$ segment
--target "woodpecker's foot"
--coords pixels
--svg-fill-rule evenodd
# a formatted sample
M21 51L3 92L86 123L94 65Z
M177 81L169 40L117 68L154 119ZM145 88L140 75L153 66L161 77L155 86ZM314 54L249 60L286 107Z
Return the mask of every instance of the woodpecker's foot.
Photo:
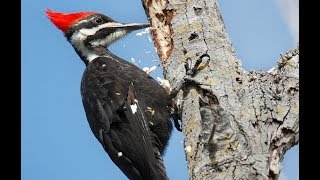
M198 87L201 85L194 77L198 71L203 69L209 65L210 57L209 55L205 53L198 58L194 64L194 66L192 66L192 62L191 58L187 58L185 64L186 74L184 77L182 82L180 82L173 90L170 86L170 98L175 99L180 90L185 88L186 87L192 85L190 86ZM178 131L182 131L181 126L179 122L179 119L181 123L181 120L178 106L173 102L173 106L172 104L173 109L172 116L174 120L174 124L176 128Z
M192 66L192 62L190 57L188 57L185 63L186 74L192 77L194 77L198 71L203 69L209 65L210 57L208 54L204 54L200 56L196 61L193 67ZM207 62L204 62L205 61Z
M194 78L194 77L198 71L203 69L209 65L210 57L209 55L205 53L198 58L195 63L193 67L192 65L192 61L190 57L187 58L185 64L186 74L183 79L183 82L179 83L180 84L173 89L172 88L171 94L170 94L172 98L176 97L176 96L179 92L182 89L188 85L193 84L197 86L202 84L197 82Z

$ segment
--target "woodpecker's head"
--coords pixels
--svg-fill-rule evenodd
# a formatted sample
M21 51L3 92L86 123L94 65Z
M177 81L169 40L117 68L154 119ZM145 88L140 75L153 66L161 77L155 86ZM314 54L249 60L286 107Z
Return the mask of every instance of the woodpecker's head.
M140 24L134 23L128 24L124 24L116 22L112 19L102 14L94 12L82 12L66 14L52 11L46 8L46 13L49 18L55 26L61 30L65 35L68 40L73 46L83 60L85 60L86 64L95 58L101 55L101 54L106 47L127 34L135 30L145 28L149 26L148 24Z

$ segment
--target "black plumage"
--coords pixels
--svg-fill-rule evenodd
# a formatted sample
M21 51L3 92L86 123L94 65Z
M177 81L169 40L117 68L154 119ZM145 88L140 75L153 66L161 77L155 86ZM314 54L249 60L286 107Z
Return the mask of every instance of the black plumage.
M172 125L170 119L170 114L172 102L171 98L161 86L155 80L142 70L130 63L118 57L106 49L108 45L132 31L149 26L145 24L123 24L115 22L110 18L101 14L91 12L66 14L58 13L47 10L48 16L51 20L59 29L63 30L66 37L86 65L81 82L81 92L83 104L90 127L93 133L113 161L129 179L138 180L142 179L147 180L163 180L168 179L162 158L172 131Z
M113 161L130 179L165 179L166 175L161 155L163 154L172 130L172 125L170 121L170 108L171 102L170 98L163 88L151 77L143 71L130 63L115 56L110 53L108 57L100 57L89 63L83 75L81 86L81 92L84 106L90 126L93 132ZM137 103L137 110L134 115L130 105ZM118 157L121 152L122 156Z

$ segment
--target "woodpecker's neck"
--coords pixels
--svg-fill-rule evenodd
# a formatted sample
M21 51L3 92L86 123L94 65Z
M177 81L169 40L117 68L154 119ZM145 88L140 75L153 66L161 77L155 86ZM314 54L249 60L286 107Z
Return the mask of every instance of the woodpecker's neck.
M82 60L83 60L86 65L95 59L95 58L104 56L108 56L112 53L108 50L107 51L107 46L112 43L116 40L122 37L127 34L125 30L120 31L116 31L112 33L107 34L106 36L100 39L97 39L97 35L96 32L92 33L93 32L84 32L80 30L80 31L76 32L70 37L68 39Z
M106 57L111 55L109 54L113 54L105 47L101 46L94 47L96 46L83 46L82 48L78 48L74 47L77 53L86 65L87 65L96 58L105 56Z

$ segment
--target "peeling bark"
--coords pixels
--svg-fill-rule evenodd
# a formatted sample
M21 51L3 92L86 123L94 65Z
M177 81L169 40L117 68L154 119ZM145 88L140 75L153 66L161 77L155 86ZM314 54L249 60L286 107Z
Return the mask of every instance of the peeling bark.
M166 61L170 56L173 48L173 42L171 36L173 33L171 25L171 21L173 16L173 10L167 0L142 0L144 8L148 17L151 26L150 30L152 37L153 37L155 46L158 54L161 60L163 66L163 68Z
M289 51L286 55L281 57L276 66L268 71L248 72L242 69L240 61L236 57L235 53L227 34L225 28L218 5L217 0L142 0L145 10L154 29L152 33L159 56L163 66L165 78L170 81L172 88L177 90L176 100L182 122L182 127L185 138L184 143L190 179L278 179L281 169L281 162L286 151L299 142L299 49Z

